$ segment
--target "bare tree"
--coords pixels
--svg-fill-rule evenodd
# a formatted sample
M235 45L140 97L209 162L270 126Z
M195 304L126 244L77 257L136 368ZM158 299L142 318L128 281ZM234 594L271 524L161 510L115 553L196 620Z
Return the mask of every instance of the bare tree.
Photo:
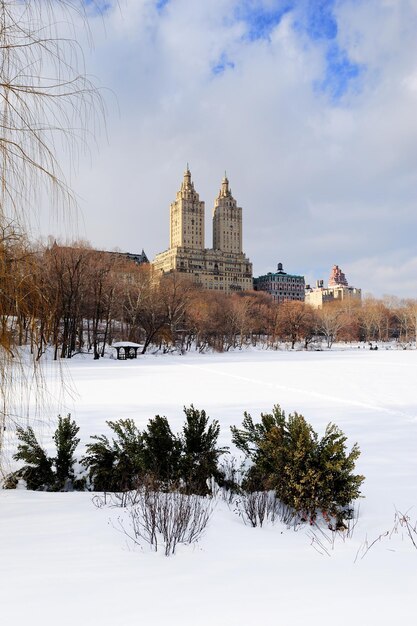
M309 306L299 301L288 301L280 304L278 309L277 320L277 334L282 338L290 341L293 350L297 341L304 339L305 347L307 347L309 340L313 336L315 328L315 318L313 309Z
M325 304L321 309L317 310L318 326L318 331L322 333L327 343L327 347L331 348L333 344L337 339L341 331L347 323L347 317L344 309L339 302L333 302Z
M125 277L122 286L122 295L120 299L121 307L120 315L129 340L136 341L143 341L143 355L150 345L157 340L161 333L167 329L168 322L167 309L161 296L161 288L159 279L155 276L148 265L132 267Z
M183 350L189 325L188 320L188 311L194 296L196 289L195 285L189 277L176 272L172 272L162 277L159 286L159 293L163 307L165 311L166 323L166 338L169 343L174 346L176 345Z
M363 301L360 314L360 321L364 336L366 341L372 340L379 341L388 339L389 333L389 327L390 315L389 311L383 302L371 296L367 296Z
M406 301L406 306L405 306L407 322L407 325L411 335L416 343L417 347L417 300L410 300L412 299Z

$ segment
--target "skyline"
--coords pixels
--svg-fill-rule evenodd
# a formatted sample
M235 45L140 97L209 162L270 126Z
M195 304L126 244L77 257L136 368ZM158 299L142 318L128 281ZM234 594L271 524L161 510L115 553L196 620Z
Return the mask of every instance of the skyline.
M334 263L343 268L350 284L379 296L416 297L417 250L415 234L417 230L417 122L415 114L417 99L417 3L413 0L271 1L195 0L191 6L184 0L112 0L101 4L102 14L95 7L90 22L95 48L86 54L86 70L106 89L107 135L100 133L89 155L79 157L78 171L68 179L80 199L79 237L88 239L94 247L136 252L144 248L150 259L169 246L169 210L188 161L197 193L206 204L206 239L211 239L211 211L225 168L238 205L243 208L243 248L254 264L254 276L269 273L280 261L289 273L305 275L308 283L327 276ZM44 235L63 236L43 216L39 230Z

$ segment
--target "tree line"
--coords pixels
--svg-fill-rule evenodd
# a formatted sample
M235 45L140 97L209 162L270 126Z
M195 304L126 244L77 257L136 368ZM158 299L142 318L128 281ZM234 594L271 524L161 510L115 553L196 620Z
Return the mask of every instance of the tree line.
M284 344L291 348L298 346L307 348L323 342L330 348L335 341L358 341L375 342L396 339L404 344L417 340L417 300L401 300L394 297L375 298L368 296L361 302L350 300L325 304L322 309L316 310L303 302L291 301L278 304L267 293L252 291L227 294L217 291L203 290L184 274L172 273L162 276L156 275L149 264L138 265L120 253L99 251L82 242L67 245L31 243L14 228L12 233L3 233L0 274L3 278L0 294L0 317L2 344L12 350L17 346L28 345L37 360L51 346L55 358L70 358L79 352L90 352L97 358L103 356L108 345L117 340L126 340L141 343L143 353L153 348L169 351L209 350L225 351L250 345L276 349Z

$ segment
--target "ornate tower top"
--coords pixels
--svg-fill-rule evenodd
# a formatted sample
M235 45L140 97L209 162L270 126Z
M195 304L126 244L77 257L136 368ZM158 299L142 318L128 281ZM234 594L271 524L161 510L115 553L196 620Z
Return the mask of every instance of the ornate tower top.
M199 202L199 194L195 190L194 184L191 177L191 173L187 162L187 167L184 173L182 182L180 188L177 192L176 197L176 201L185 200L197 203Z
M225 174L222 180L221 187L220 191L219 192L218 198L227 197L232 197L231 190L230 188L229 190L229 181L226 175L226 171L225 170Z
M329 287L342 286L348 286L348 283L345 275L342 271L338 266L339 265L334 265L331 272L328 285Z
M189 169L188 163L187 162L187 167L184 173L183 181L181 185L181 191L194 191L194 185L191 179L191 173Z

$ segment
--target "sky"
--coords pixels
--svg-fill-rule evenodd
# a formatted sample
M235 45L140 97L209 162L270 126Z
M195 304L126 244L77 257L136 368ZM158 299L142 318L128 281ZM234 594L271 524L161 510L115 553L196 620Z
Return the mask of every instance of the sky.
M339 264L350 284L376 296L386 294L417 298L417 0L127 0L87 3L94 48L85 50L86 71L101 88L106 107L106 132L99 130L89 152L79 157L77 170L69 179L79 199L78 235L98 248L140 252L143 248L150 259L169 246L169 207L180 185L187 162L199 197L206 202L206 248L212 245L211 214L225 169L237 204L243 208L243 248L253 263L254 277L274 270L280 261L288 273L305 275L307 283L328 279L332 265ZM55 225L44 220L41 233L64 236Z

